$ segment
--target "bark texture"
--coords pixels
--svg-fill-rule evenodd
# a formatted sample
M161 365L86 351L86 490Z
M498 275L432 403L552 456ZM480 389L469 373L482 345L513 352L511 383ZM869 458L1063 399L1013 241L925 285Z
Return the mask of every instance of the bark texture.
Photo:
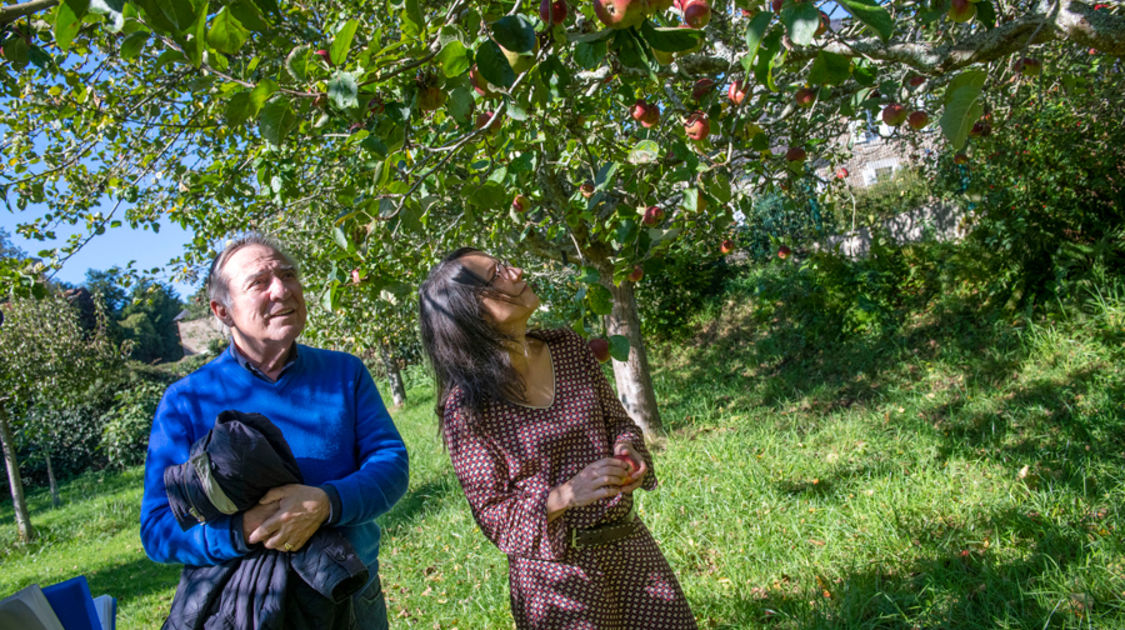
M34 537L34 530L31 524L20 473L10 426L6 414L0 408L0 436L13 504L13 509L17 525L18 538L22 542L30 542Z

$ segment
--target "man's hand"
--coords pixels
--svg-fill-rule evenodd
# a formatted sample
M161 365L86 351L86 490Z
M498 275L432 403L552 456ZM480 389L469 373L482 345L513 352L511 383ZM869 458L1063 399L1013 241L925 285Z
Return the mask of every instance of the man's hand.
M259 501L259 505L244 512L243 527L247 543L254 544L261 542L269 549L292 551L300 549L325 521L330 514L330 500L322 489L308 485L290 484L272 489Z

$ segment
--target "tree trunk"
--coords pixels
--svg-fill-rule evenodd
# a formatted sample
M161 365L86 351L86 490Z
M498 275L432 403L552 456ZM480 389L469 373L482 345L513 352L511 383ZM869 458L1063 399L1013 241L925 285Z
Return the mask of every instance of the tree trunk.
M642 430L648 439L664 432L652 383L645 345L641 333L641 327L632 282L625 281L619 286L613 286L611 282L607 287L613 296L613 309L606 318L608 334L627 336L630 346L627 362L612 361L619 398L627 412Z
M16 457L15 446L7 417L3 409L0 409L0 440L7 471L17 526L18 535L20 542L29 542L34 538L35 534L31 524L18 464Z
M45 450L45 456L52 506L56 508L60 506L61 503L59 497L58 489L55 476L53 470L51 455L49 450Z
M386 374L391 386L393 401L395 407L400 407L406 403L406 393L403 379L397 363L391 353L389 345L385 343L380 343L379 350L380 357L383 363Z

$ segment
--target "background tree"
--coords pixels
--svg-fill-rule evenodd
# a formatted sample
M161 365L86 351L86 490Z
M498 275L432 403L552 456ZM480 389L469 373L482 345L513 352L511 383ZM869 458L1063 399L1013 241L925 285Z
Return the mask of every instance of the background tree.
M78 315L60 295L52 295L41 299L15 298L4 305L5 316L0 337L0 436L20 540L29 541L34 534L26 504L16 448L15 431L49 432L49 427L34 426L35 414L28 414L38 402L60 408L77 406L95 384L118 373L123 365L121 357L102 329L86 332L80 325Z
M1016 71L1030 77L1043 46L1125 55L1125 21L1117 6L1062 2L984 0L976 3L846 0L837 6L848 15L828 29L814 2L757 3L721 0L624 4L651 11L609 29L596 17L592 2L574 2L563 20L540 20L520 1L386 1L379 12L360 2L281 6L271 0L237 0L215 8L203 0L107 3L70 0L14 21L49 2L5 7L4 73L7 170L0 179L16 209L44 203L51 211L20 226L27 237L47 237L57 222L84 221L89 230L58 251L55 265L103 228L122 222L153 228L170 219L196 232L196 240L175 265L190 268L208 259L212 244L232 231L265 226L296 230L331 223L319 238L326 245L344 235L342 251L323 245L325 269L355 248L368 252L363 264L395 274L394 243L406 240L431 256L454 241L504 244L568 266L576 282L569 322L590 334L611 336L619 392L633 417L649 432L661 429L646 362L633 284L683 241L719 248L737 211L747 214L757 196L779 195L799 209L832 191L814 167L832 164L845 150L849 123L885 116L893 123L922 107L958 152ZM349 279L342 273L310 281L332 313ZM655 205L664 215L646 223L645 212Z

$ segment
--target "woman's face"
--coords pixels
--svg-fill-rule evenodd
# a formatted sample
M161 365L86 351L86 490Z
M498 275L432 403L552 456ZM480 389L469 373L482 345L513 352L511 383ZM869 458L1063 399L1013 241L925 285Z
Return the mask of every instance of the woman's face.
M484 293L481 298L482 307L491 322L500 328L510 324L525 323L539 306L540 300L530 285L523 278L523 270L518 267L508 265L501 261L481 252L472 252L460 258L460 263L479 277L485 279L487 285L492 291Z

